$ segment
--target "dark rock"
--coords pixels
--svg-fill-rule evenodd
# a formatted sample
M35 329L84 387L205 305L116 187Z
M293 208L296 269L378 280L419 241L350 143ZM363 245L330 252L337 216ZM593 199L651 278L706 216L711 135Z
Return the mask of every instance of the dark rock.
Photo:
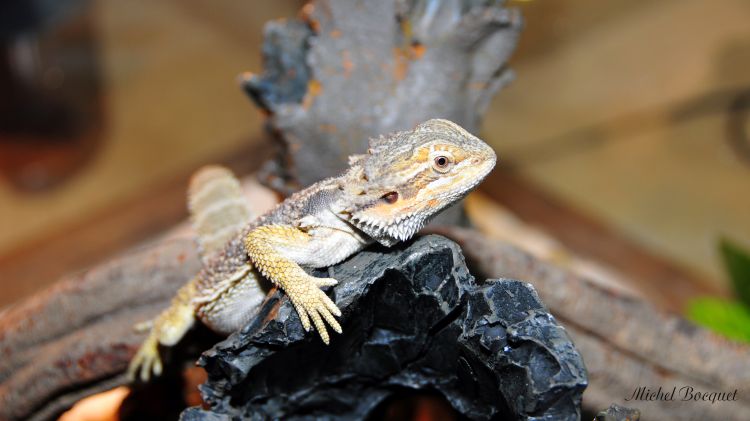
M334 335L328 347L313 333L305 333L288 299L278 292L266 300L256 321L203 354L200 361L210 377L200 390L211 409L190 408L183 413L182 420L277 419L363 419L377 412L387 400L414 390L441 395L461 414L472 419L579 420L581 395L588 381L582 359L565 332L543 306L532 286L521 281L500 279L479 284L470 276L457 244L438 236L426 236L400 248L367 250L317 275L335 277L340 283L332 291L342 312L343 335Z

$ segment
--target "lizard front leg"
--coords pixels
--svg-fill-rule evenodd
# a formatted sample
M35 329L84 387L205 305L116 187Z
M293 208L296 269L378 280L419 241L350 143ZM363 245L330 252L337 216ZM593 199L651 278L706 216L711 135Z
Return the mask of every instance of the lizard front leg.
M305 330L309 332L311 319L324 343L329 344L329 337L323 319L339 334L343 331L334 316L340 316L341 312L335 304L320 288L326 286L336 285L337 280L329 278L317 278L307 274L297 262L305 259L304 257L317 252L312 246L312 235L296 227L284 225L268 225L257 228L249 233L245 240L246 251L255 267L267 278L282 288L289 297L297 312Z
M152 373L157 376L161 374L163 367L159 352L159 345L172 346L176 344L194 324L195 314L192 302L196 289L195 278L180 289L169 307L160 314L152 323L149 334L131 361L128 370L128 377L132 382L137 377L144 382L148 381ZM140 325L135 328L140 329L144 325Z

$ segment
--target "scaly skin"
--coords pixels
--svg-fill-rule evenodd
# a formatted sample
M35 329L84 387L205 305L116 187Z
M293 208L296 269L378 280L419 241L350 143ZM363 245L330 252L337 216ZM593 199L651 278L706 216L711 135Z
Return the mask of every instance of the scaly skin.
M440 211L458 201L479 184L495 165L496 156L489 146L451 121L435 119L421 124L411 131L400 132L372 140L367 154L350 157L350 169L340 176L321 181L293 195L268 213L240 228L244 212L238 183L228 172L215 168L199 172L191 186L191 211L204 258L204 268L189 284L182 288L170 307L157 317L145 342L132 361L128 372L133 379L137 374L143 381L163 371L158 346L173 346L193 324L196 318L218 333L228 334L239 329L253 318L265 292L261 282L266 278L283 289L296 309L305 331L313 325L326 345L330 339L325 323L340 334L341 328L336 318L341 314L337 306L320 288L335 285L336 279L311 277L303 268L322 268L338 263L374 242L387 246L409 239ZM219 251L218 245L226 239L228 243Z
M246 249L254 265L265 276L281 287L287 293L300 317L303 326L306 331L310 329L311 318L324 343L329 344L329 337L322 320L323 318L338 334L343 331L334 317L342 314L334 302L319 288L336 285L337 280L329 278L317 278L309 275L297 264L292 260L283 256L279 251L290 245L305 247L311 242L311 235L296 228L283 225L269 225L255 229L247 236L245 241Z

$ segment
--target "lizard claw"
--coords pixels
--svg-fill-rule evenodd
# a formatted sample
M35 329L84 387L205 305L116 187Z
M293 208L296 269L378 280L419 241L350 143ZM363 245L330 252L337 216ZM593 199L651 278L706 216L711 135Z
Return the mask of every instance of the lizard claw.
M151 378L152 374L157 377L162 373L163 367L159 353L158 344L158 340L153 336L149 336L139 349L131 361L127 371L127 377L132 382L138 378L141 382L146 382Z
M325 344L330 344L330 339L324 321L337 333L342 333L342 328L334 316L340 316L341 312L336 305L320 288L322 286L330 286L338 284L335 279L309 277L303 282L297 283L294 288L287 291L288 294L300 318L302 324L305 331L309 331L311 327L311 321Z

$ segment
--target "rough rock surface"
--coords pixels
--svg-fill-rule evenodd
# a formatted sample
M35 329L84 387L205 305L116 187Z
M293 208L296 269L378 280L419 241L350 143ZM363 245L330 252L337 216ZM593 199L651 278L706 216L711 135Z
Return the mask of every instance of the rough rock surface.
M305 334L289 300L277 292L266 301L257 320L205 353L200 361L210 376L201 391L210 409L190 408L183 413L182 420L275 419L364 419L378 409L385 400L407 390L425 390L441 394L458 412L473 419L578 420L582 395L588 381L582 359L563 328L549 314L530 285L519 281L500 279L477 283L468 271L458 245L442 237L428 235L398 249L369 249L319 275L332 276L341 282L332 291L342 311L343 334L334 336L330 346L324 346L314 334Z

